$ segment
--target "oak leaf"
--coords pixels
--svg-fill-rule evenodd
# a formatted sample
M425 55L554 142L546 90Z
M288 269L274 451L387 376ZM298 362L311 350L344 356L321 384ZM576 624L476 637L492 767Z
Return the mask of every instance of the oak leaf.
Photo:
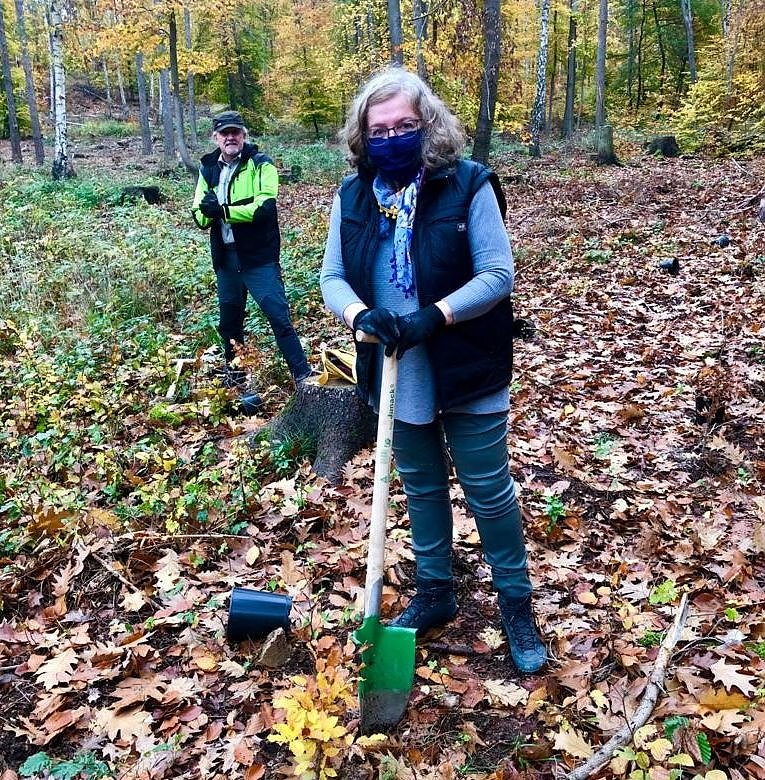
M91 725L100 734L106 734L110 740L115 740L119 737L123 740L129 741L136 737L149 735L153 718L139 706L134 709L118 713L110 709L102 709L96 713Z
M756 691L756 687L752 683L751 678L741 674L737 666L730 664L726 664L725 659L721 658L720 660L710 666L715 681L722 682L728 692L734 687L738 688L744 695L749 696L753 695Z
M592 755L593 749L576 729L563 727L555 735L554 750L560 750L576 758L580 758L585 759Z
M493 705L500 705L510 707L514 707L520 704L525 704L528 699L529 692L523 688L512 683L507 683L502 679L492 679L484 681L484 686L490 701Z
M68 648L42 663L38 669L36 674L38 681L42 683L46 690L50 690L59 684L68 683L71 679L78 661L77 655L72 648Z

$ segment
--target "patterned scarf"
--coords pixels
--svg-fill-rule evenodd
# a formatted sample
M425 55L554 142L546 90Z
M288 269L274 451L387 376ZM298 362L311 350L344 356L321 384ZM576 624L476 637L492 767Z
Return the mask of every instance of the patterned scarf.
M415 285L410 251L418 191L424 170L422 168L410 184L398 191L394 191L388 183L379 176L374 179L373 190L381 211L379 234L384 238L389 235L391 226L388 218L395 218L394 251L390 261L392 273L390 280L397 288L403 291L405 298L415 295Z

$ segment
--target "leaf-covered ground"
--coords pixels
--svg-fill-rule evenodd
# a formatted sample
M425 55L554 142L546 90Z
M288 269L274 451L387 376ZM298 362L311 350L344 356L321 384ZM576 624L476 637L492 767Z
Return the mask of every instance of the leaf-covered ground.
M505 185L517 268L516 315L531 322L517 348L509 449L523 504L540 626L552 660L543 674L520 679L507 660L490 583L474 527L454 484L455 535L461 611L451 625L418 643L416 680L405 720L383 740L357 739L354 678L358 661L348 635L357 626L363 587L366 525L371 496L372 453L360 453L334 488L311 474L307 463L295 473L236 494L249 510L242 532L171 535L156 527L128 531L112 512L95 506L81 515L77 534L61 542L62 514L35 507L37 545L2 560L3 619L0 625L0 777L37 776L146 778L272 778L289 775L296 753L344 778L552 778L579 764L634 713L683 593L687 593L691 609L664 682L664 695L627 752L597 775L647 777L765 777L765 564L765 340L765 227L757 222L753 197L765 181L763 161L653 160L622 150L625 166L599 169L584 155L565 151L536 162L508 155L495 161ZM288 645L226 642L227 598L232 585L277 590L294 598ZM235 452L261 420L225 416L215 427L187 416L167 434L176 457L209 470ZM393 483L383 613L389 617L405 605L414 579L403 494ZM288 232L324 226L333 187L290 185L282 191L282 220ZM310 306L299 327L312 344L347 344L347 334ZM165 421L136 418L131 425L147 434ZM134 460L129 478L140 485L144 468ZM286 399L272 395L270 414ZM676 259L677 273L661 267Z

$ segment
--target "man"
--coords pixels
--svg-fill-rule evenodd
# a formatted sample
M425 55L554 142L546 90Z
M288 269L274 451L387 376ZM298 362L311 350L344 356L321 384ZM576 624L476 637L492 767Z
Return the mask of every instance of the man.
M257 146L246 141L247 131L242 117L237 111L224 111L213 118L213 139L218 149L202 157L192 212L199 228L209 229L212 260L216 275L219 307L219 332L224 344L226 365L225 382L231 386L243 384L245 373L233 366L236 346L243 344L247 292L251 295L269 321L278 346L296 383L300 383L312 374L304 352L291 320L279 263L280 239L276 203L278 188L278 173L271 159L259 152Z

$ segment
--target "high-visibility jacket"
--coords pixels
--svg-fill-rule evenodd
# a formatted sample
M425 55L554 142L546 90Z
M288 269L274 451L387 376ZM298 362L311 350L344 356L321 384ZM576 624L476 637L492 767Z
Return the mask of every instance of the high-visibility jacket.
M241 156L240 164L230 180L224 206L224 221L231 225L236 249L243 270L269 263L278 263L280 250L280 235L276 204L279 176L276 168L268 156L258 152L257 145L245 143ZM210 241L213 266L217 269L223 261L225 250L220 220L207 218L199 209L200 202L209 190L216 190L220 180L221 168L219 162L220 152L216 150L201 157L201 164L192 209L194 220L201 229L210 229Z

